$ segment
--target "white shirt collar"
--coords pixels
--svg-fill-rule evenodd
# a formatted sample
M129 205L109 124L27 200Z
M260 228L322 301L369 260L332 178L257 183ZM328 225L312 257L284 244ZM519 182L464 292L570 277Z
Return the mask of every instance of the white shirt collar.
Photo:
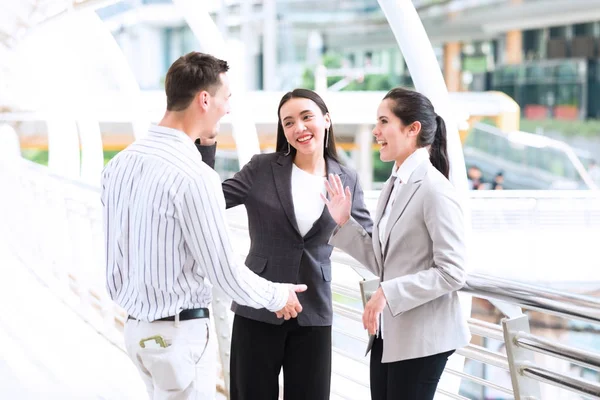
M400 178L401 183L406 183L409 181L410 177L420 164L429 158L429 151L423 147L418 149L409 156L399 167L395 164L390 176Z
M180 130L168 127L158 125L154 124L151 124L149 130L151 132L166 135L183 139L185 138L193 143L192 139L184 132Z
M201 156L199 151L196 148L194 141L184 132L180 130L163 126L160 126L155 124L151 124L149 128L149 134L152 135L157 136L163 139L173 139L178 141L182 143L191 150L192 150Z

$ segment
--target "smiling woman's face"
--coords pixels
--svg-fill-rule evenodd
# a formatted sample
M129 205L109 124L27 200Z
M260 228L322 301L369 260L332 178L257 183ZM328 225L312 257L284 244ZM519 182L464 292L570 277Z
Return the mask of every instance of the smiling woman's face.
M377 113L377 122L372 132L380 146L380 159L384 162L395 161L400 165L406 158L416 150L416 138L418 131L413 125L405 126L400 118L399 118L391 111L395 104L393 99L385 99L380 103Z
M325 136L325 131L330 125L329 115L323 115L319 107L312 100L304 98L292 98L282 105L280 112L280 117L286 139L297 151L298 154L313 154L317 152L323 153Z

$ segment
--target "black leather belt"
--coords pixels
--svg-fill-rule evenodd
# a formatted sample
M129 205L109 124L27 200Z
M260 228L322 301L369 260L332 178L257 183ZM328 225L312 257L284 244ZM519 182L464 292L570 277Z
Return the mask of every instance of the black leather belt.
M196 309L189 309L183 310L179 313L179 317L180 321L190 320L194 319L203 318L209 318L209 309L205 308L200 308ZM156 321L176 321L174 316L167 317L155 320ZM137 319L129 315L128 319L135 320Z

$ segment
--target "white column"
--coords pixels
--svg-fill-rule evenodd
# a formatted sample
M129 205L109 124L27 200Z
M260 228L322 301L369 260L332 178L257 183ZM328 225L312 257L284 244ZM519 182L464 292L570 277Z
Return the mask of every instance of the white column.
M33 28L16 49L21 70L15 78L19 85L20 91L26 93L35 92L30 107L54 115L68 111L68 115L59 117L77 121L82 114L97 119L99 114L120 112L132 122L136 137L143 136L147 130L149 122L137 82L124 56L112 35L98 15L92 11L83 11L65 14ZM39 68L39 60L44 60L44 68Z
M465 226L468 242L470 236L471 226L468 205L468 188L464 158L457 125L449 101L447 89L432 46L413 3L409 0L378 0L392 30L405 59L416 89L427 96L432 102L437 112L446 122L448 138L448 153L450 161L450 179L463 195L461 199L465 214ZM458 394L461 379L445 373L440 382L440 387L453 393ZM464 366L464 357L455 354L450 358L447 367L457 370L462 371ZM460 294L463 311L467 317L471 315L471 296ZM437 395L436 399L445 398L441 395Z
M327 82L327 68L323 65L322 54L324 43L323 35L320 31L314 30L309 33L307 40L306 62L310 67L314 69L315 89L316 92L322 95L328 90Z
M228 15L228 7L224 0L219 0L219 7L217 13L217 23L218 29L221 33L222 37L226 40L229 32L227 21Z
M416 89L427 96L432 102L438 114L443 117L446 123L448 136L448 149L451 166L451 175L450 179L455 186L461 190L467 190L466 172L457 124L454 118L443 76L441 72L432 46L412 2L408 0L378 0L380 5L386 16L405 59Z
M131 43L130 48L132 52L129 59L134 68L137 79L141 88L148 89L154 89L159 86L161 76L163 71L165 40L162 29L152 25L141 25L131 28L134 30L129 36Z
M315 80L315 91L321 95L328 91L327 82L327 69L323 64L318 64L315 68L314 74Z
M77 127L74 121L59 117L51 117L47 120L48 142L48 167L54 172L60 175L73 179L78 179L80 175L80 156L79 141Z
M0 105L9 109L14 105L18 103L17 90L17 86L14 85L14 81L10 78L19 70L15 70L15 56L14 51L10 51L6 46L0 46Z
M263 31L263 87L264 91L272 91L276 90L277 65L277 25L276 4L276 0L263 0L263 14L264 18Z
M361 125L355 139L356 143L358 146L358 172L363 191L364 190L371 190L373 181L373 154L372 147L373 139L372 130L369 125Z
M21 159L20 144L18 136L14 129L10 125L6 124L0 124L0 161L7 161L12 162Z
M103 91L113 97L118 93L123 109L132 125L135 138L139 138L146 135L150 121L148 117L148 110L144 109L140 88L128 62L115 39L104 23L94 11L82 11L73 17L67 36L72 40L72 51L80 56L88 59L86 63L95 65L98 70L104 69L106 75L111 78L106 80L115 84L115 88L107 88ZM84 94L79 99L82 104L86 102L94 102L96 93L78 92ZM97 86L102 77L94 70ZM80 110L83 115L89 114L89 110L82 107ZM78 85L78 81L72 81L73 88ZM89 43L94 43L94 47L90 47ZM80 79L87 79L84 75Z
M248 1L243 1L240 6L241 8L241 42L245 50L245 56L243 60L244 74L244 84L247 90L255 90L257 86L256 78L257 80L256 56L258 52L258 48L259 44L258 39L258 34L252 25L252 2ZM232 54L240 54L236 52Z
M102 137L98 121L89 120L80 120L76 122L79 129L79 137L81 149L81 180L90 185L100 187L101 175L104 164L104 159Z
M233 95L230 101L232 108L230 116L233 129L233 134L236 144L240 166L246 164L254 154L261 153L256 128L247 110L244 91L237 91L233 83L238 80L235 76L241 76L243 81L244 65L230 64L230 70L229 75L232 81L232 89ZM226 45L217 27L211 18L204 2L193 0L172 0L186 21L200 43L202 50L222 59L230 60Z

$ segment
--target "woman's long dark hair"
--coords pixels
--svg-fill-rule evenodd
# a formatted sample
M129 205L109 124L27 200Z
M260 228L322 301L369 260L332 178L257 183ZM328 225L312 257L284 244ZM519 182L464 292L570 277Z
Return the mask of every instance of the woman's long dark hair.
M329 113L328 109L324 101L316 92L307 89L297 88L290 92L288 92L282 97L277 111L278 119L277 133L276 152L288 153L288 144L287 139L285 136L280 114L280 110L285 103L291 99L296 98L303 98L312 100L320 109L324 116ZM329 157L339 162L337 154L333 125L330 120L330 126L326 137L324 141L324 156L325 158ZM290 156L295 157L296 153L296 149L290 145Z
M450 165L447 150L446 126L443 118L437 115L431 102L426 96L418 92L401 88L394 88L388 92L384 98L392 100L395 104L391 111L402 121L403 125L409 125L416 121L421 122L421 130L417 137L417 145L419 148L429 146L430 160L433 166L437 169L447 178L449 178Z

